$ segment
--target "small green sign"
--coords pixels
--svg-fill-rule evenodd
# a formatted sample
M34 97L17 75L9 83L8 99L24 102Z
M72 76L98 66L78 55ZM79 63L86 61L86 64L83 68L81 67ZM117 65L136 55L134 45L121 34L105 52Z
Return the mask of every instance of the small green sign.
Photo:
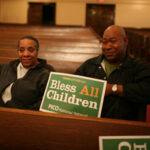
M150 150L150 136L100 136L99 139L99 149L102 150Z
M106 81L90 78L85 77L76 75L67 74L63 73L51 72L49 78L45 92L43 98L40 109L42 111L60 113L76 115L87 116L100 117L103 103L105 89L106 87Z

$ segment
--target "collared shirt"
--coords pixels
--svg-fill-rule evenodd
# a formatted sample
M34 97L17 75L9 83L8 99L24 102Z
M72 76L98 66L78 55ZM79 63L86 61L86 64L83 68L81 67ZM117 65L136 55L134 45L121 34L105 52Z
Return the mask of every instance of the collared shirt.
M2 99L4 103L6 103L11 100L11 96L12 98L11 94L11 90L13 83L11 83L4 91L2 95ZM24 66L20 63L19 63L17 67L17 79L24 77L27 72L28 72L29 68L22 67Z

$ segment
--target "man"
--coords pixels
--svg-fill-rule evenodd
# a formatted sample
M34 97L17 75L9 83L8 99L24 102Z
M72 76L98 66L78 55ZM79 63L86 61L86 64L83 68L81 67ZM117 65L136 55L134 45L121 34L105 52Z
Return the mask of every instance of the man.
M18 42L18 51L19 59L12 61L8 64L0 64L0 106L19 108L26 109L30 109L37 110L39 109L42 98L46 85L50 71L54 71L53 67L47 64L45 60L37 58L39 49L39 43L37 39L31 36L23 36Z
M150 66L141 61L139 61L129 57L126 50L128 42L124 29L116 25L112 25L107 28L104 32L102 43L102 55L88 60L77 69L75 73L76 74L85 76L95 78L107 80L106 92L105 93L104 103L102 111L102 117L111 118L130 120L138 120L138 115L141 104L145 105L150 102Z

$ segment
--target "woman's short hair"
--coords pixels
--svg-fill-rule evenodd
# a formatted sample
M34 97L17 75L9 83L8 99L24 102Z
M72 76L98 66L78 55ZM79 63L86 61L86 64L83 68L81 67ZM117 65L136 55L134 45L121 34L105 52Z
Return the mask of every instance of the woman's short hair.
M37 50L39 50L39 41L34 37L30 35L25 35L27 36L24 36L19 39L17 47L19 48L20 41L24 39L28 39L33 40L36 44Z

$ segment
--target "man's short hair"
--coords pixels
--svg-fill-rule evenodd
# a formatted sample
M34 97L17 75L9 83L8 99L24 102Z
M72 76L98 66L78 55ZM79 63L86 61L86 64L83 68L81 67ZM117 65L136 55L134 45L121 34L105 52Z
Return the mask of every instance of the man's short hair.
M39 41L34 37L29 35L25 35L27 36L24 36L19 39L17 47L19 48L20 41L24 39L28 39L33 40L36 44L37 50L39 50Z

